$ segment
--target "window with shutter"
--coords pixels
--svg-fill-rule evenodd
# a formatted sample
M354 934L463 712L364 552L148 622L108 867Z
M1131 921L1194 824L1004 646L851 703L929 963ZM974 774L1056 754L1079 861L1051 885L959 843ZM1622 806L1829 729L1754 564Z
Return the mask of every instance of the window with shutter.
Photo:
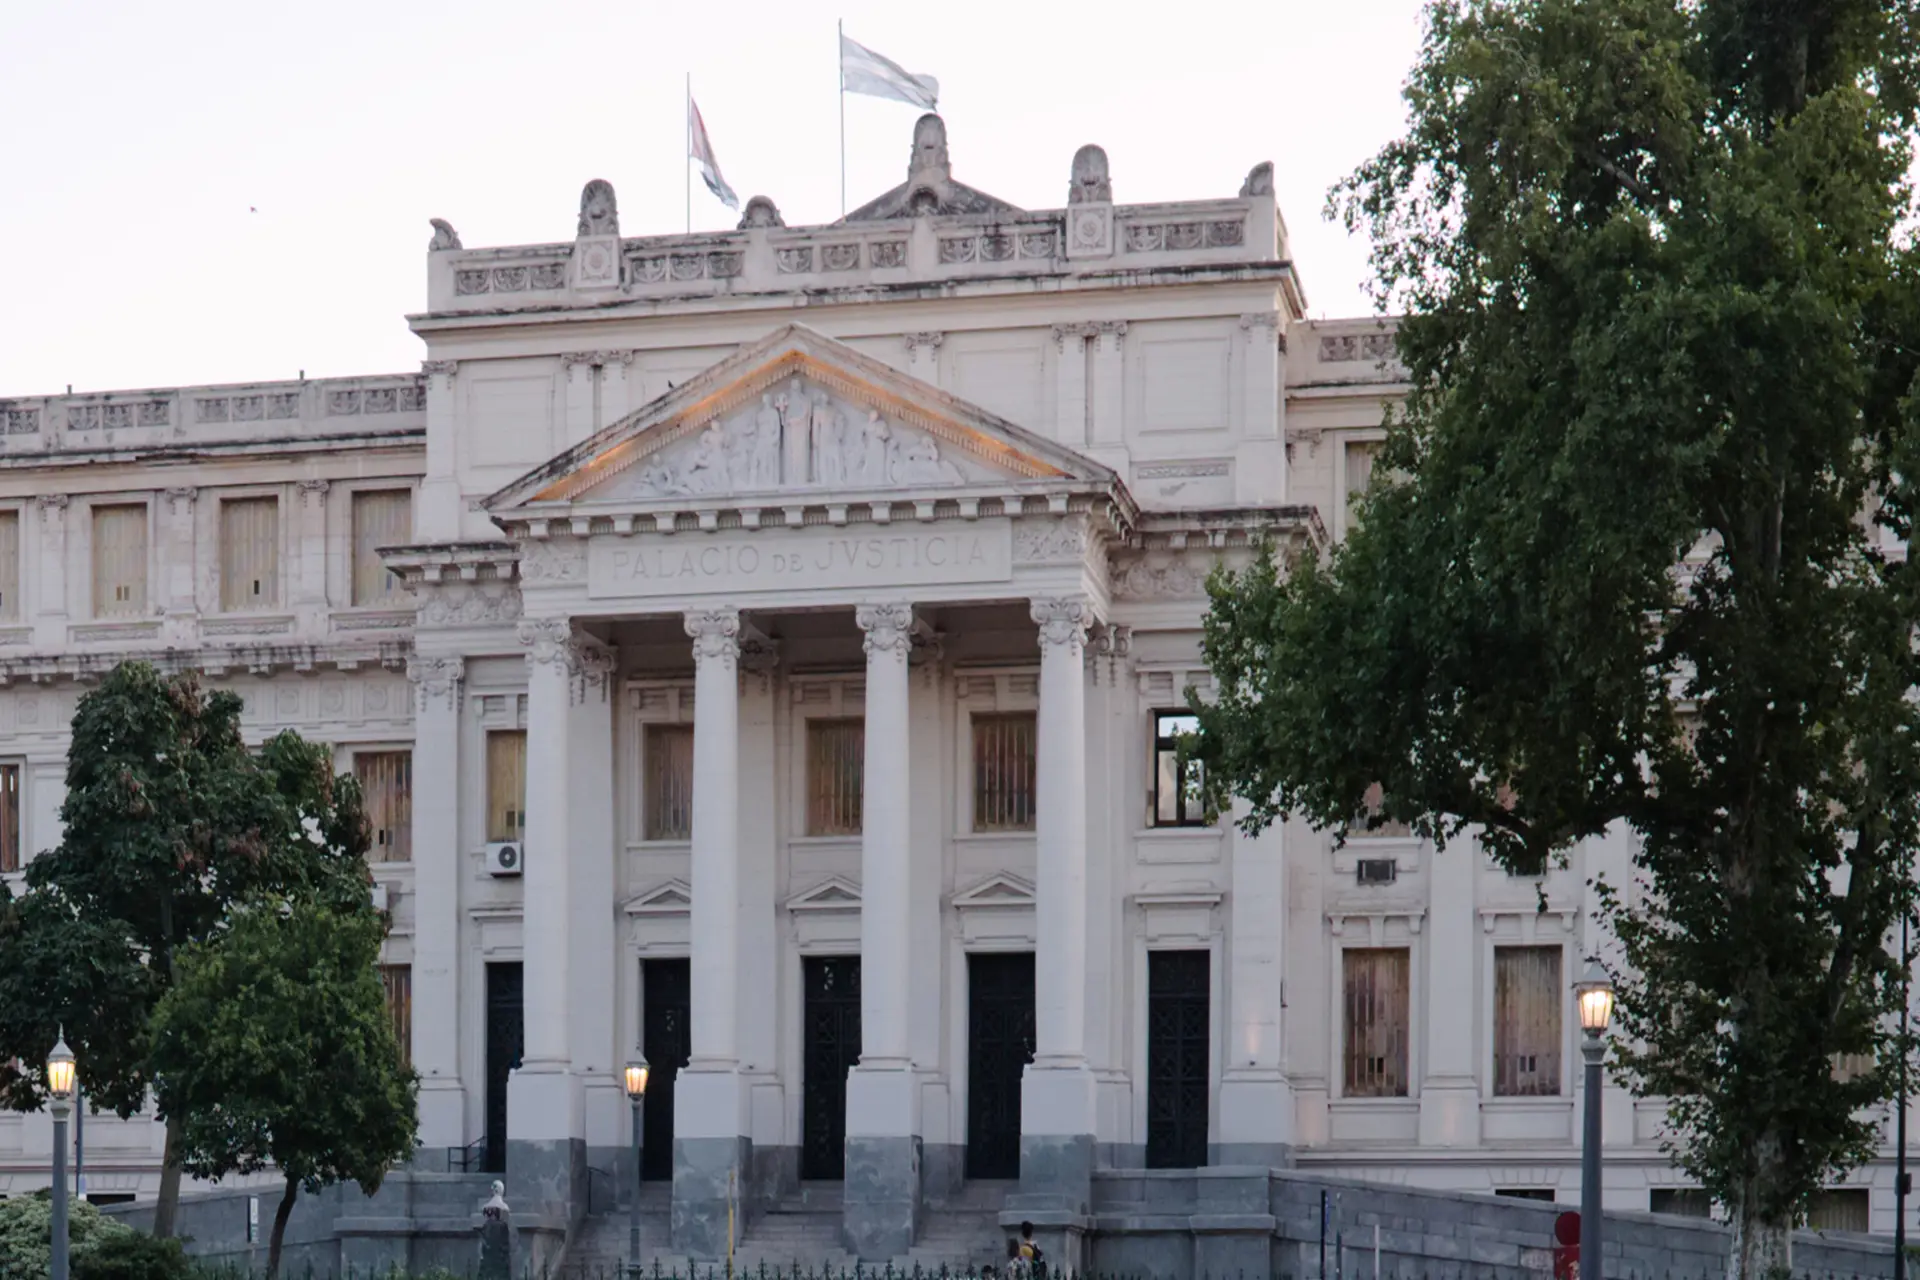
M1382 446L1380 441L1351 441L1345 445L1345 483L1347 503L1350 508L1371 489L1375 465Z
M862 832L864 748L864 721L859 719L819 719L807 721L806 761L808 790L807 813L807 833L812 836L835 836L856 835Z
M1033 712L976 715L972 720L974 779L974 831L1007 831L1032 830L1034 826L1036 783L1037 720Z
M411 971L408 965L382 965L381 974L388 1013L403 1066L411 1066Z
M19 598L20 572L20 519L18 511L0 511L0 621L15 621L21 617Z
M279 514L277 497L270 496L222 501L220 514L221 536L221 608L226 611L243 611L275 608L279 602Z
M148 511L144 504L97 506L92 509L94 614L98 617L143 616L147 610Z
M524 730L491 731L487 737L487 793L488 801L487 838L489 842L516 841L525 838L525 809L526 735Z
M411 861L411 753L407 751L359 753L354 758L355 772L362 789L365 808L372 834L369 861L402 862Z
M1555 1096L1561 1094L1562 992L1562 948L1547 946L1496 947L1495 952L1494 1034L1494 1092L1496 1096Z
M693 730L691 725L655 724L646 726L643 749L645 817L644 838L648 840L685 840L690 839L693 759Z
M1867 1234L1870 1223L1870 1204L1869 1191L1865 1188L1844 1188L1817 1191L1808 1200L1808 1226L1815 1231Z
M16 763L0 765L0 872L16 872L21 869L20 796L21 766Z
M1354 948L1343 952L1343 997L1346 1037L1344 1049L1343 1092L1346 1097L1403 1097L1408 1095L1409 989L1410 957L1407 948Z
M355 606L382 605L404 602L407 598L398 578L385 567L378 553L379 547L405 545L411 540L411 493L403 490L359 491L352 497L353 550L351 599Z

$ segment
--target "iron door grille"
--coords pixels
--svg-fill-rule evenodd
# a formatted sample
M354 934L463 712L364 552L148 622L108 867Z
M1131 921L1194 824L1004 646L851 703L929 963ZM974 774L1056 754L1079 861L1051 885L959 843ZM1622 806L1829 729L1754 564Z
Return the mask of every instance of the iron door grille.
M643 1018L642 1046L651 1071L643 1106L643 1126L642 1176L652 1180L666 1180L672 1177L673 1113L676 1076L690 1059L690 961L685 958L650 959L642 962Z
M1210 1065L1210 952L1196 951L1153 951L1148 954L1148 1057L1146 1159L1148 1168L1193 1168L1207 1165L1208 1093Z
M860 959L853 957L808 957L803 961L804 987L803 1122L800 1176L810 1180L838 1180L844 1177L846 1084L849 1070L857 1063L860 1050Z
M979 1179L1004 1179L1018 1177L1020 1152L1021 1084L1025 1066L1033 1060L1035 1045L1035 962L1032 953L992 953L968 955L969 1001L967 1177Z

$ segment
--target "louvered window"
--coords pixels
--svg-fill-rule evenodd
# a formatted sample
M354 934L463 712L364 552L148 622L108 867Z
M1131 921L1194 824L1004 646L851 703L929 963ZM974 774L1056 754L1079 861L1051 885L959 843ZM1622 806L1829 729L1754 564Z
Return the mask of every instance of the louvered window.
M20 517L18 511L0 511L0 621L14 621L21 617L19 594L20 576Z
M21 766L17 764L0 765L0 872L18 872L21 868L20 799Z
M1495 952L1494 1034L1495 1096L1554 1096L1561 1093L1562 992L1562 948L1541 946L1496 947Z
M864 750L864 721L857 719L820 719L807 722L807 834L813 836L858 835L862 830Z
M1403 1097L1408 1095L1409 994L1409 951L1405 948L1346 949L1343 954L1343 1001L1345 1014L1344 1095L1348 1097Z
M1033 830L1035 813L1037 725L1034 713L1004 713L974 716L972 723L974 778L974 830L979 831Z
M1808 1226L1815 1231L1867 1234L1870 1226L1870 1206L1869 1191L1863 1187L1817 1191L1808 1200Z
M525 831L526 734L524 730L504 730L489 733L487 739L488 800L487 841L494 842L523 840Z
M387 1010L403 1066L411 1064L411 971L408 965L382 965L381 972Z
M372 846L368 855L371 861L403 862L411 860L411 753L406 751L360 753L354 757L355 772L362 789L365 807L372 833Z
M357 492L352 497L353 536L352 603L356 606L394 604L407 599L400 580L385 567L378 553L379 547L404 545L411 540L411 493L406 490Z
M279 508L277 498L269 497L227 500L221 503L221 606L225 611L243 611L275 608L279 602Z
M97 506L92 509L94 614L98 617L142 616L147 612L148 518L146 505Z
M643 748L645 817L644 832L647 840L688 840L691 833L693 756L693 727L688 725L655 724L646 726Z
M1345 478L1346 498L1350 510L1372 487L1376 462L1381 449L1381 441L1357 441L1347 443L1345 447Z

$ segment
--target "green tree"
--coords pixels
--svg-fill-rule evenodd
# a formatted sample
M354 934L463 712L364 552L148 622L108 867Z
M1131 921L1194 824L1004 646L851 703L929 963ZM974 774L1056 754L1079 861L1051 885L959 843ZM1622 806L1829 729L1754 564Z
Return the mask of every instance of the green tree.
M23 1111L45 1103L44 1059L63 1025L90 1105L129 1116L144 1103L150 1087L148 1020L171 982L173 955L181 945L211 936L237 902L262 893L308 896L345 907L368 900L367 830L356 783L334 777L329 749L285 732L254 753L241 739L241 699L225 691L204 695L194 675L163 676L145 663L119 666L79 703L73 724L61 845L30 860L21 897L0 884L0 1104ZM178 1131L170 1121L154 1234L170 1236L179 1189Z
M1906 230L1920 17L1913 0L1436 0L1406 92L1410 128L1335 192L1331 207L1373 235L1379 305L1404 312L1397 339L1412 391L1390 424L1382 485L1359 505L1357 529L1323 561L1283 572L1269 561L1213 585L1204 648L1222 691L1195 744L1215 787L1247 799L1256 827L1290 811L1331 827L1359 816L1374 783L1384 795L1372 821L1406 820L1443 843L1470 833L1512 869L1530 869L1618 823L1637 833L1634 885L1605 885L1607 910L1625 955L1615 1067L1639 1093L1670 1098L1674 1153L1734 1216L1733 1276L1778 1271L1811 1191L1872 1153L1878 1130L1861 1112L1888 1097L1900 1050L1889 1031L1900 967L1885 941L1913 900L1911 869L1920 817L1914 570L1881 539L1911 534L1920 457L1920 259ZM1861 1076L1834 1071L1835 1056L1872 1053L1879 1066Z
M225 930L176 954L174 983L154 1013L152 1056L161 1111L179 1125L181 1162L189 1173L213 1179L275 1167L286 1180L269 1239L268 1275L278 1274L285 1228L301 1187L313 1192L339 1181L357 1181L368 1196L378 1189L389 1167L410 1157L416 1143L416 1075L402 1062L376 966L384 923L366 906L346 911L308 901L268 900L236 913Z

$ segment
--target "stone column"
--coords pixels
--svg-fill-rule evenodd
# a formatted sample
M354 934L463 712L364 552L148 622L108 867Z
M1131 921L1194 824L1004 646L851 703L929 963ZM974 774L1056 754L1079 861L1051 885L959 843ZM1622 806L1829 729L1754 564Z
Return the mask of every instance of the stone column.
M1038 626L1041 655L1037 753L1036 840L1037 852L1036 1057L1023 1076L1020 1204L1025 1210L1051 1209L1078 1214L1087 1213L1094 1159L1095 1088L1085 1051L1087 920L1086 764L1084 643L1093 615L1088 601L1073 597L1031 601L1031 614ZM1077 1266L1063 1239L1056 1238L1058 1265Z
M1103 321L1096 324L1092 344L1092 376L1090 380L1089 453L1099 461L1124 475L1128 473L1130 454L1125 442L1124 403L1125 396L1123 351L1127 321Z
M1282 1015L1281 1010L1286 916L1284 823L1276 822L1257 835L1247 835L1240 826L1248 811L1245 801L1235 800L1229 836L1230 888L1227 985L1228 1019L1222 1039L1223 1066L1218 1125L1220 1140L1210 1154L1215 1165L1289 1165L1294 1141L1294 1099L1284 1068Z
M38 571L34 584L35 644L43 648L65 647L68 615L67 586L67 530L68 496L61 494L49 494L38 497L39 531L39 555L32 560Z
M917 1083L910 1054L911 920L909 681L907 672L914 613L908 604L859 606L855 618L865 634L866 676L862 836L861 971L862 1054L848 1081L844 1218L847 1242L859 1258L879 1261L904 1256L913 1245L919 1199Z
M569 692L570 767L568 772L570 917L564 943L571 952L569 974L571 1067L582 1089L583 1138L590 1167L613 1170L626 1160L631 1146L631 1106L625 1096L621 1073L628 1049L621 1041L614 969L622 953L616 931L617 878L614 808L617 791L613 769L616 650L590 637L575 636L575 674Z
M522 885L524 1044L522 1063L509 1080L508 1183L526 1213L566 1216L584 1188L586 1173L579 1085L573 1073L569 1030L571 809L569 782L572 773L570 707L580 657L569 618L523 620L517 633L527 652L528 683L525 858Z
M1476 862L1483 856L1476 840L1463 839L1444 852L1425 851L1431 868L1428 917L1425 927L1425 1051L1420 1093L1419 1139L1422 1146L1471 1147L1479 1145L1480 1100L1475 1047L1479 961L1474 892Z
M412 1062L420 1077L419 1110L422 1167L429 1172L442 1172L445 1150L467 1142L465 1100L458 1055L461 853L459 826L459 715L464 667L463 658L414 655L408 662L408 675L415 687L415 736L413 752L412 841L414 872L414 925Z
M722 608L687 613L684 626L692 638L695 669L694 769L691 824L691 1059L676 1080L672 1236L675 1251L711 1260L726 1253L729 1195L741 1202L751 1157L737 1049L738 908L740 892L738 836L739 648L740 619L738 609Z
M457 474L457 456L455 381L458 363L451 360L429 360L421 363L426 379L426 458L415 517L416 537L423 543L453 540L461 537L462 505Z

